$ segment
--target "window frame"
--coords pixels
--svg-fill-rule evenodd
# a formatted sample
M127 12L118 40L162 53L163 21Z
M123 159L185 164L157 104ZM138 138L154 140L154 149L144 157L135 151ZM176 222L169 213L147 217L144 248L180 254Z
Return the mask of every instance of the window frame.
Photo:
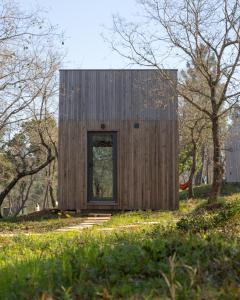
M90 204L106 204L108 205L117 203L117 131L87 131L87 202ZM113 183L112 181L113 194L111 198L109 197L99 198L93 197L93 174L92 170L94 169L88 165L93 164L93 156L92 149L93 141L92 143L93 137L96 135L111 135L113 144L112 145L113 168L112 173L113 171Z

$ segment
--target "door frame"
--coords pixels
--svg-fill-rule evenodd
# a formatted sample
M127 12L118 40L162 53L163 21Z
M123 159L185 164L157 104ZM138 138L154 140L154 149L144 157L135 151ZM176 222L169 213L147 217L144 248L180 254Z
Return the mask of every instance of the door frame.
M117 137L117 131L96 131L90 130L92 131L87 131L87 202L88 204L109 205L116 205L118 201L117 192L117 181L118 165L117 158L118 160ZM109 199L107 198L93 198L92 191L93 193L92 184L92 176L93 176L92 172L92 168L89 168L89 163L92 163L92 136L97 135L102 135L112 135L112 139L113 143L112 147L113 161L113 197Z

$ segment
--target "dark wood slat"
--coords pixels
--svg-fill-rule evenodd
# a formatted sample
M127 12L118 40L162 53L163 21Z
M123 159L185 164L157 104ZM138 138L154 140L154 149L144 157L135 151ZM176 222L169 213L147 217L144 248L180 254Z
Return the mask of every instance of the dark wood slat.
M106 209L107 203L101 204L97 203L93 205L87 202L87 131L101 131L101 123L105 124L105 131L117 131L118 143L117 205L108 205L113 209L176 209L178 205L178 167L177 163L178 147L177 102L176 92L168 82L162 78L153 70L61 70L60 75L59 133L59 173L58 180L59 184L58 191L59 205L61 209ZM175 82L177 79L177 70L168 71ZM139 123L139 128L134 128L134 123Z

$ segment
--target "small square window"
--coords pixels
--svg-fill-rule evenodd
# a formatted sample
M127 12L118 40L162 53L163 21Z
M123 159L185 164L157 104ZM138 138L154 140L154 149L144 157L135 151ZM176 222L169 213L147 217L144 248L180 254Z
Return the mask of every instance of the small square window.
M139 128L139 123L135 122L137 123L134 123L134 128Z

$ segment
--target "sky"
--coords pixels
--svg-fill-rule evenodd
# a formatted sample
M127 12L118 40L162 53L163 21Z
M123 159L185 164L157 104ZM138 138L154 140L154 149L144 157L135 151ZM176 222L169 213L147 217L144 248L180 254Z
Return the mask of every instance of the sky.
M136 15L136 0L17 0L23 10L27 10L36 9L36 7L41 7L47 11L48 18L53 25L58 25L60 30L64 31L65 41L63 47L67 54L66 55L63 66L65 68L84 68L88 69L111 68L127 68L127 61L115 53L113 53L109 46L102 37L102 33L107 32L105 28L110 28L112 24L112 15L117 13L127 19L131 19L132 16Z

